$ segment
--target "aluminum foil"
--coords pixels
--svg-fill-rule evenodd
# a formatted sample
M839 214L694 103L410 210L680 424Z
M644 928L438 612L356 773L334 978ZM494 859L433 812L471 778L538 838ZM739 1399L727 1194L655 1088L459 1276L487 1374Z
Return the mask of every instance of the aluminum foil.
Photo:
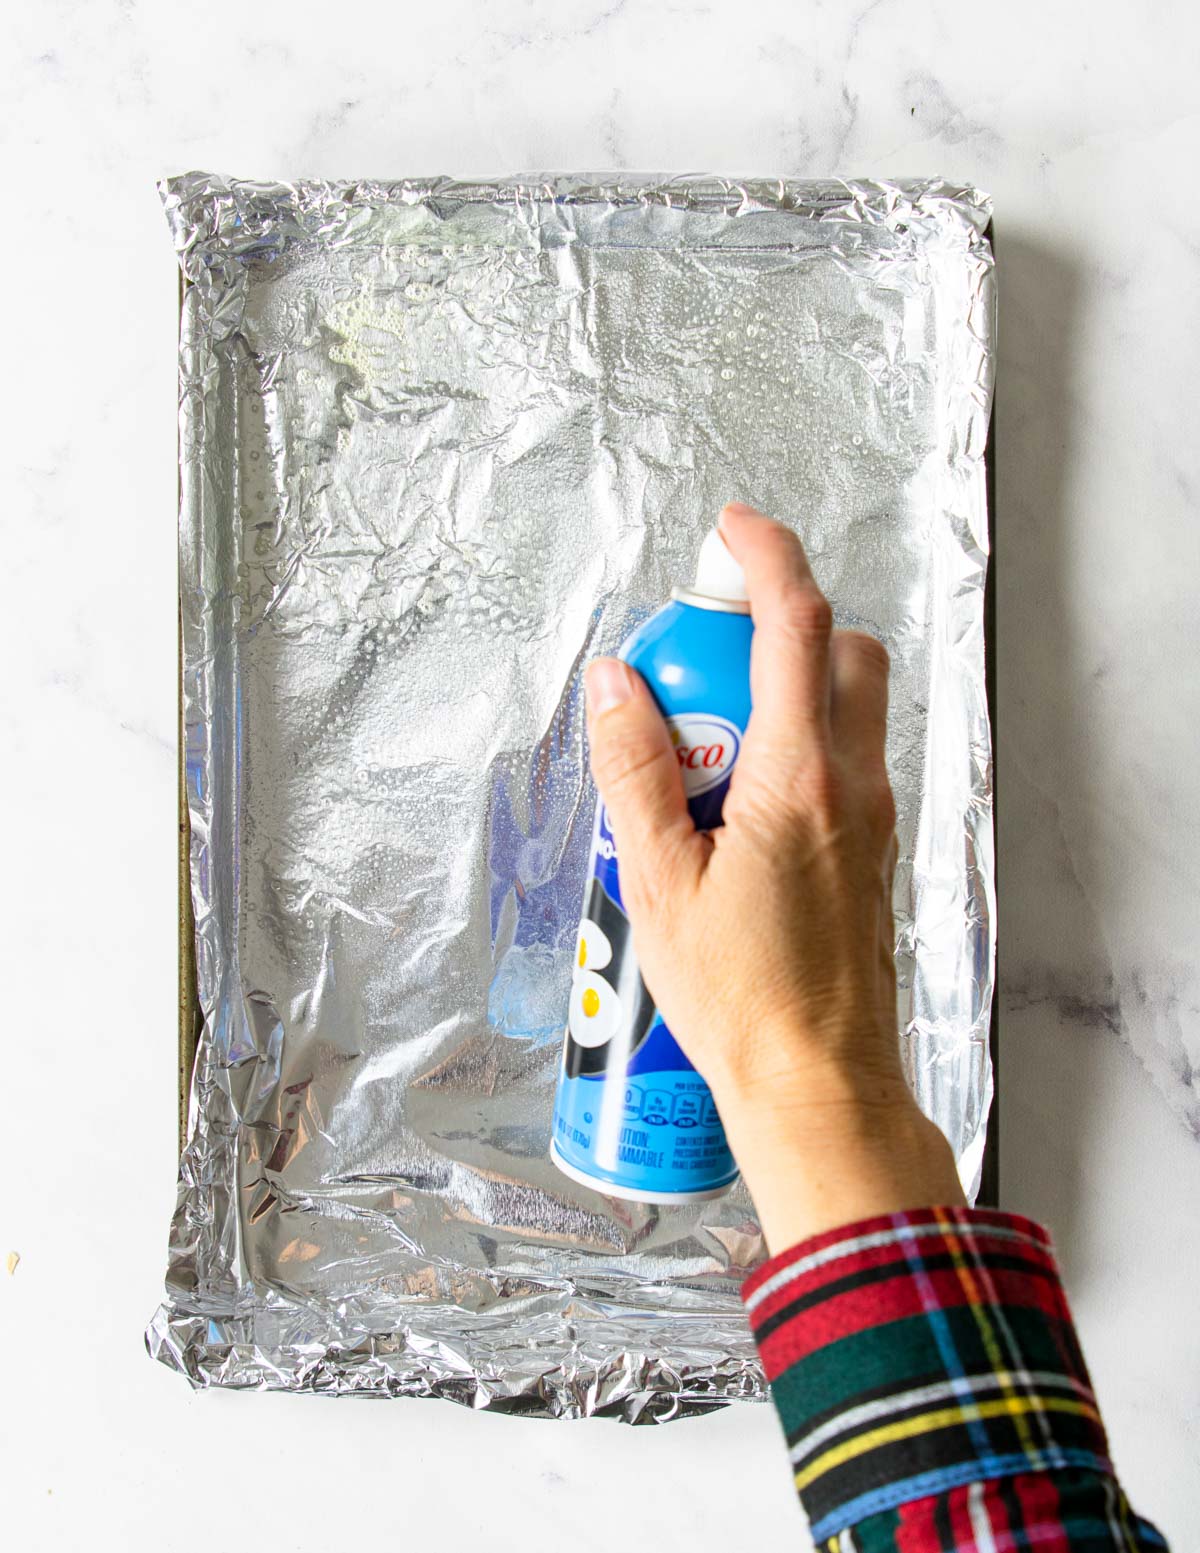
M993 958L991 763L983 677L982 607L987 548L983 457L992 385L993 277L987 196L945 183L751 182L630 176L455 182L255 184L190 173L161 188L185 278L181 349L181 561L192 886L202 1023L165 1298L147 1333L151 1353L198 1384L439 1397L516 1412L665 1419L766 1391L737 1291L763 1246L745 1189L716 1202L670 1209L614 1201L562 1177L547 1159L551 1105L594 802L585 756L579 682L584 660L614 647L690 573L701 536L726 498L743 498L796 524L841 622L877 632L894 660L889 746L902 858L896 884L899 1027L915 1092L952 1141L967 1185L977 1184L991 1087L987 1041Z

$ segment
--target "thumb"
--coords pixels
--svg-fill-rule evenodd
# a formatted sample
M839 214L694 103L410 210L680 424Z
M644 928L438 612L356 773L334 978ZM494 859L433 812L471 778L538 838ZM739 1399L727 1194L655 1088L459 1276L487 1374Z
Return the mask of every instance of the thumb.
M622 877L656 875L660 878L690 849L702 846L688 811L677 758L661 713L642 677L619 659L601 657L588 666L585 683L592 770L619 848Z

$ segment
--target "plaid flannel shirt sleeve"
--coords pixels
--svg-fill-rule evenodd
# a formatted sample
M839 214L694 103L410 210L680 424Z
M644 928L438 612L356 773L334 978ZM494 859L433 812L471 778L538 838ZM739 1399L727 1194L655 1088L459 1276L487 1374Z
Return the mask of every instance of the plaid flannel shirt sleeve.
M771 1259L749 1278L742 1291L788 1444L795 1482L818 1546L839 1553L1003 1553L1024 1548L1060 1553L1163 1549L1160 1533L1131 1512L1113 1472L1103 1427L1047 1234L1039 1225L1013 1214L962 1208L934 1208L859 1222L810 1239Z

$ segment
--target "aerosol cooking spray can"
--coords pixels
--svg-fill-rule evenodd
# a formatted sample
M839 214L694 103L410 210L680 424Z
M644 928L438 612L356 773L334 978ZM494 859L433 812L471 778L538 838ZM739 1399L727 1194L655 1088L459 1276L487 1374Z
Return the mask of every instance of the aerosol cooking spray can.
M638 967L622 898L618 855L603 803L597 806L590 866L576 950L566 1034L554 1109L551 1155L562 1172L609 1195L643 1202L686 1203L721 1196L738 1175L713 1098L655 1009ZM689 808L698 829L716 829L750 713L749 667L752 627L743 573L716 529L703 542L694 586L675 590L671 601L625 640L618 655L643 676L667 722L679 762Z

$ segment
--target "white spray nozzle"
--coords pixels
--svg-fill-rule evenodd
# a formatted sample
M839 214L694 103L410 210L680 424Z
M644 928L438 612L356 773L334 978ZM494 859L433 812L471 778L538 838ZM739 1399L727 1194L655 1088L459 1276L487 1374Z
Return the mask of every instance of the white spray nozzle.
M748 598L743 570L728 548L719 529L713 528L705 538L700 550L694 586L694 592L713 598L733 602L746 602Z

